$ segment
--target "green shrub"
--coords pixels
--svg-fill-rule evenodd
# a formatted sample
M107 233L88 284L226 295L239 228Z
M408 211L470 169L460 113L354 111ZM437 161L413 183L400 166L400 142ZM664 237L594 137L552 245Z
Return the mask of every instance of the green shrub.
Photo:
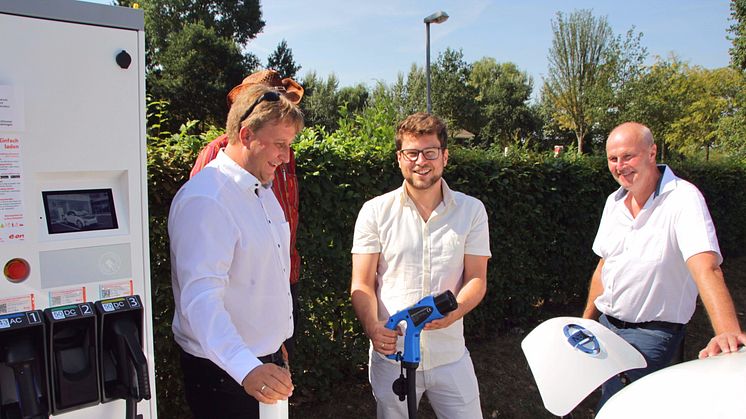
M494 150L477 150L451 147L449 163L444 175L453 189L475 196L484 202L489 216L492 256L488 270L488 292L483 303L467 317L467 337L489 337L501 330L528 325L541 316L548 303L568 306L567 315L581 315L588 282L598 258L590 251L606 196L617 188L602 158L568 156L559 158L525 155L504 156ZM335 132L327 133L319 129L304 129L295 145L301 198L298 245L302 258L300 286L301 317L297 353L292 362L297 401L330 398L347 377L364 372L369 344L351 308L349 292L352 234L358 211L366 200L401 186L402 180L394 155L392 114L382 109L363 118L348 117ZM185 417L177 348L173 342L170 326L173 313L166 227L167 209L176 190L184 183L199 148L219 132L191 136L186 125L179 134L161 133L149 138L148 162L151 232L151 260L159 415L163 417ZM746 168L740 163L674 163L674 172L696 184L708 200L725 256L743 254L740 244L746 240L746 225L742 214L746 213Z
M148 187L151 285L155 352L156 387L158 399L158 416L164 418L190 417L183 395L178 345L174 342L171 327L174 306L170 273L170 259L167 226L167 219L171 201L178 189L188 180L191 167L200 149L211 139L217 136L214 130L203 135L193 135L188 133L195 125L195 121L181 125L179 134L160 130L163 121L167 120L166 103L162 101L150 101L148 105L148 137L147 141Z

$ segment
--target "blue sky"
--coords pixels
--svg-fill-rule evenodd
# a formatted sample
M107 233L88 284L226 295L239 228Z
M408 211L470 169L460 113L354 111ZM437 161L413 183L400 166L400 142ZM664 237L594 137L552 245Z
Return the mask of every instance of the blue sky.
M263 0L262 7L265 29L246 46L265 64L268 56L283 38L287 41L297 63L302 66L299 79L312 69L323 78L334 72L343 87L362 83L372 87L378 81L392 83L399 72L406 74L413 63L425 66L425 32L424 17L441 9L450 15L449 21L431 27L431 60L446 48L461 49L468 63L486 56L493 57L499 62L511 61L534 78L535 91L540 86L542 78L547 72L547 56L552 37L551 22L557 11L568 13L576 9L591 9L596 16L606 16L615 34L622 34L634 26L637 31L643 33L643 45L648 48L651 58L657 55L665 57L672 52L691 64L713 69L728 65L730 41L726 39L730 13L728 0L462 0L456 1L434 0ZM92 0L107 4L109 0Z

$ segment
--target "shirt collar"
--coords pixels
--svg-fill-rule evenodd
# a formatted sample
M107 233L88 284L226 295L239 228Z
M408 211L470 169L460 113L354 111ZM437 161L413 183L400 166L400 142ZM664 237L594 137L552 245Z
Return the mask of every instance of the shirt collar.
M456 204L456 200L452 191L447 184L446 180L441 177L441 186L443 197L443 202L446 207ZM408 199L410 199L406 191L406 179L403 183L399 193L399 201L401 205L405 205Z
M655 194L656 197L665 193L667 193L675 189L677 185L676 179L677 179L675 175L671 169L666 165L662 164L657 166L661 172L661 176L658 183Z
M661 173L653 197L654 199L663 194L671 191L676 188L676 177L672 170L666 164L658 164L657 167ZM628 191L620 186L614 196L614 200L618 201L624 198Z
M222 172L231 177L236 184L243 190L250 191L258 196L265 191L271 189L271 183L267 185L262 185L260 181L252 174L242 167L232 159L221 149L215 159Z

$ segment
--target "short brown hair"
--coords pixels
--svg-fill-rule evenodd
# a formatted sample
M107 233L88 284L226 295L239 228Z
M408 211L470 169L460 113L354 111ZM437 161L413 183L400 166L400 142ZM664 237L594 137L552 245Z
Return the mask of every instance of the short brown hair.
M251 105L255 103L261 96L269 92L277 93L275 89L264 85L257 84L242 90L235 98L229 112L226 124L226 130L231 144L238 142L240 130L244 125L255 131L269 123L277 121L285 121L295 125L298 132L304 127L304 119L302 111L286 97L280 94L278 101L265 100L259 103L245 120L240 120Z
M437 117L431 114L422 112L418 112L409 116L398 124L396 131L395 141L397 150L401 150L403 135L411 135L418 136L430 134L435 134L439 140L442 149L447 149L447 129L444 123Z

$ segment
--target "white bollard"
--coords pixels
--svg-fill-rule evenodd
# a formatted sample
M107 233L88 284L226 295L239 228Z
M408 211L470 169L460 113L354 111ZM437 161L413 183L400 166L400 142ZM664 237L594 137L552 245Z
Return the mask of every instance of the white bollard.
M259 403L259 415L260 419L288 419L289 413L289 408L287 400L281 400L274 404Z

